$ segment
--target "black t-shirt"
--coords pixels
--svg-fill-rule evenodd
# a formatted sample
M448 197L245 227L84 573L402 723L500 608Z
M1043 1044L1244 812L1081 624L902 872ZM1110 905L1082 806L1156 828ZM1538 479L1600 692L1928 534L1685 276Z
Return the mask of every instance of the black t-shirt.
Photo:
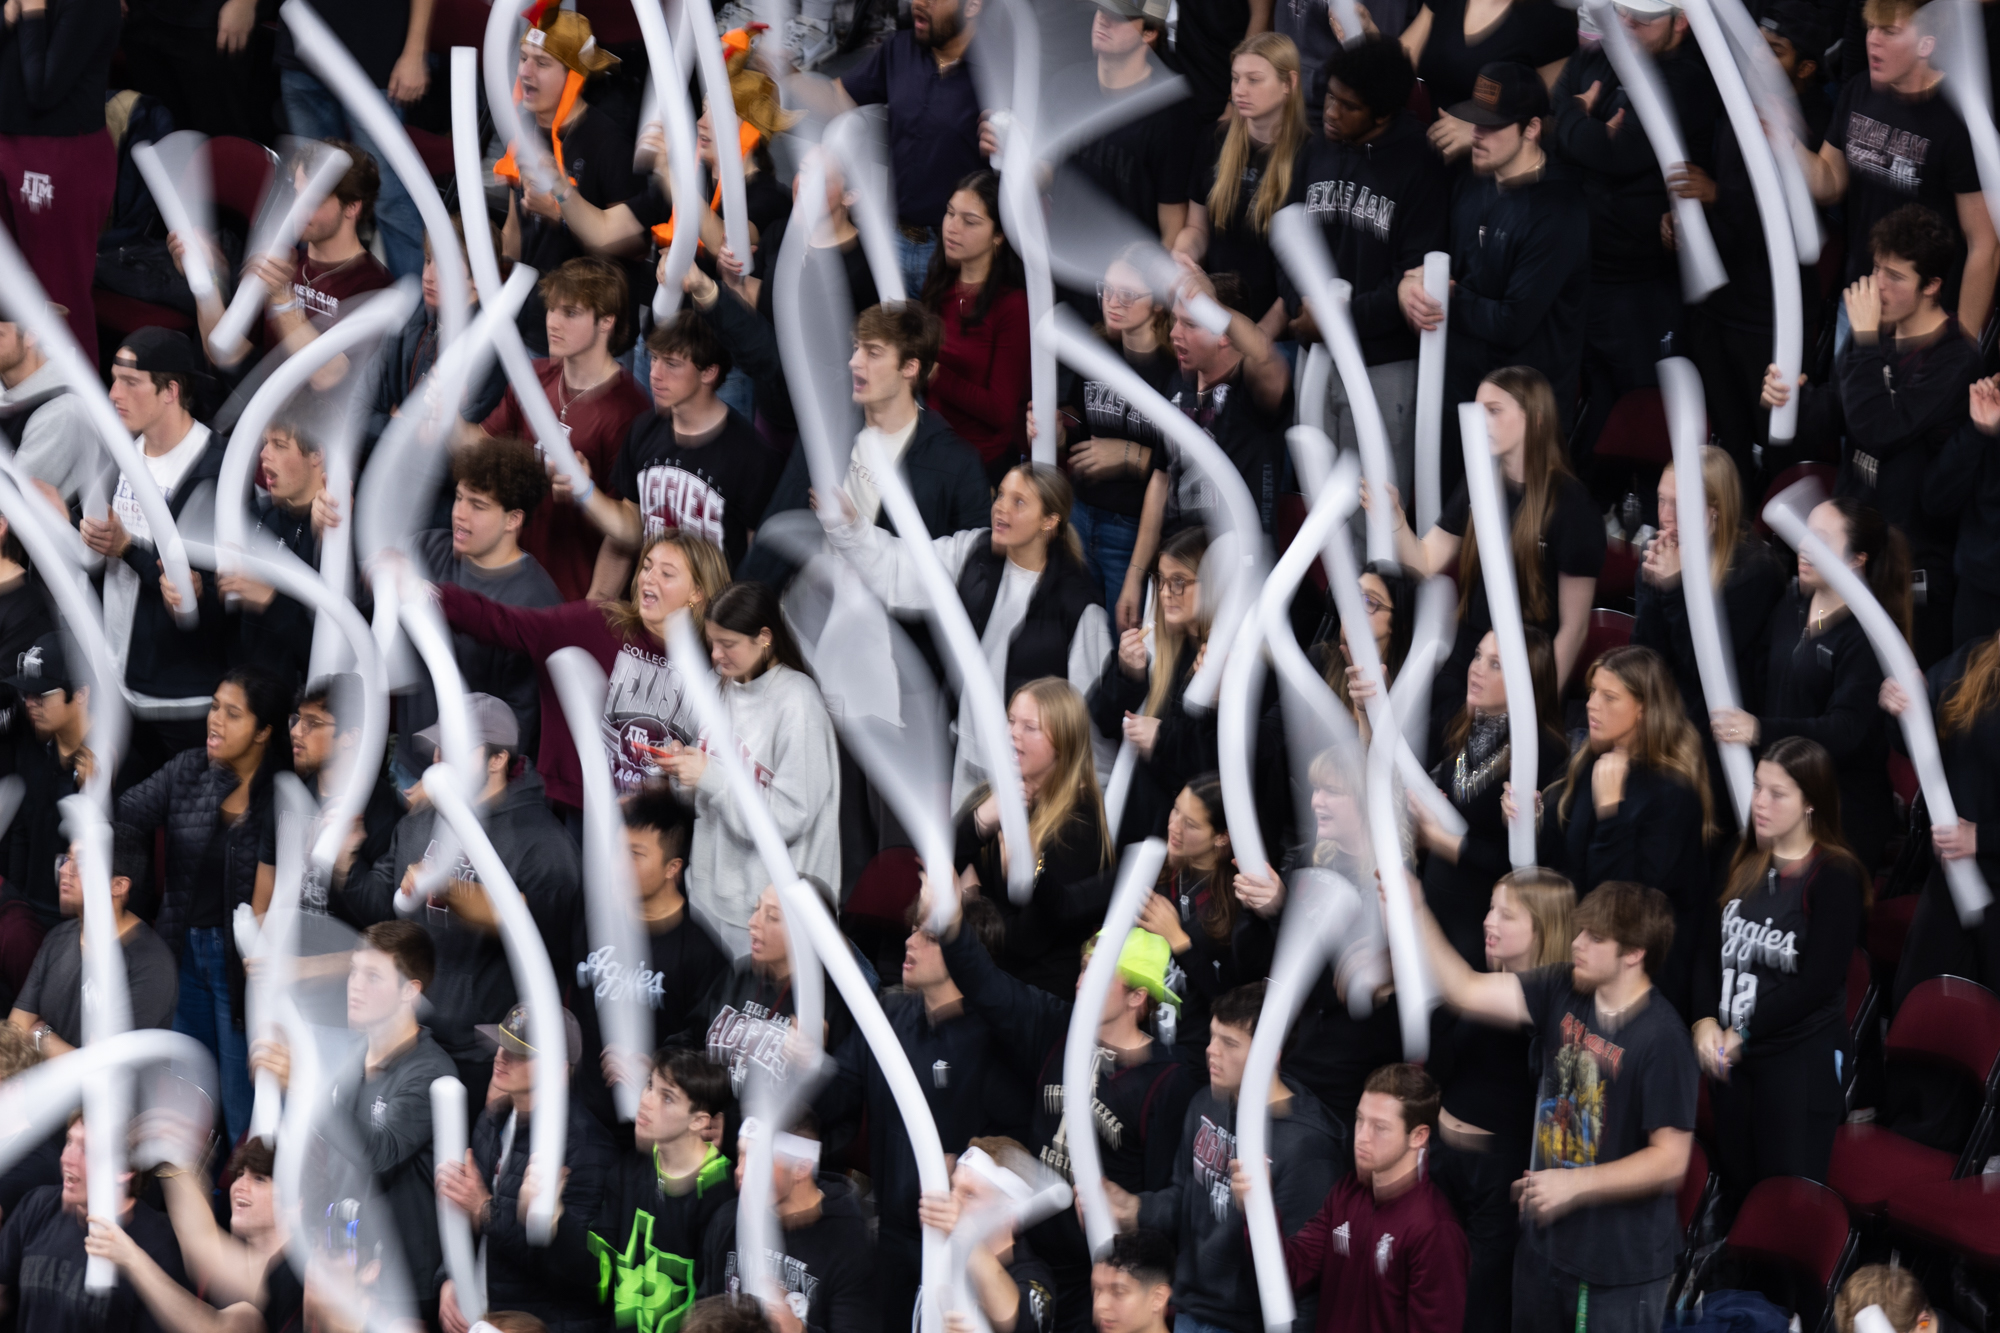
M1514 0L1500 20L1468 43L1464 28L1467 0L1430 0L1432 23L1417 70L1424 82L1433 107L1440 112L1471 97L1480 68L1491 62L1517 62L1537 68L1568 56L1578 48L1576 13L1550 0Z
M0 1285L12 1295L17 1328L35 1333L155 1333L160 1328L129 1282L120 1280L108 1294L85 1294L84 1279L88 1258L84 1246L86 1232L81 1221L62 1207L59 1185L31 1191L0 1227ZM128 1234L176 1283L188 1284L178 1245L166 1217L143 1203L137 1203L123 1225Z
M1254 321L1261 320L1279 296L1279 268L1267 234L1256 229L1251 211L1270 160L1271 148L1252 145L1242 172L1235 204L1227 217L1210 214L1210 236L1202 267L1211 274L1236 273L1242 286L1235 307ZM1194 203L1206 206L1216 179L1225 130L1217 126L1197 163L1189 182L1188 197Z
M1251 16L1249 0L1185 0L1179 5L1176 38L1168 62L1186 78L1190 86L1189 115L1195 125L1213 124L1228 104L1231 76L1231 51L1246 37Z
M1281 402L1267 412L1244 382L1240 364L1228 377L1200 391L1195 376L1178 368L1168 397L1173 404L1205 430L1236 465L1248 488L1265 534L1272 533L1285 453L1285 432L1293 420L1294 395L1289 384ZM1170 445L1169 470L1170 484L1165 528L1173 532L1206 521L1207 514L1221 502L1202 473Z
M1559 624L1559 576L1594 578L1600 573L1606 553L1606 534L1588 492L1578 479L1568 475L1558 478L1555 507L1541 543L1542 578L1548 611L1546 618L1530 615L1521 571L1516 567L1516 580L1523 602L1523 622L1554 634ZM1473 641L1493 626L1482 579L1475 579L1461 627L1461 644L1465 634L1473 634ZM1437 525L1445 532L1464 538L1469 520L1469 494L1462 482L1440 514ZM1509 482L1503 488L1510 525L1523 497L1524 489Z
M1065 165L1088 181L1096 190L1126 211L1149 236L1158 233L1158 206L1186 203L1188 199L1187 149L1193 124L1185 102L1178 102L1121 125L1078 148ZM1089 89L1097 94L1076 110L1079 115L1116 102L1148 87L1153 80L1172 77L1155 62L1152 77L1132 88L1107 92L1097 85L1095 63L1076 66L1061 74L1059 87Z
M587 1051L601 1050L605 1042L597 1000L611 1000L636 990L643 998L652 1020L642 1055L650 1055L687 1027L691 1014L718 980L731 971L730 959L690 911L684 910L673 922L648 925L647 955L642 965L618 957L616 945L593 949L584 917L576 921L572 939L572 956L577 959L572 1007L578 1018ZM587 1060L575 1070L576 1082L587 1103L608 1125L616 1124L599 1062Z
M631 198L635 192L632 139L608 113L587 107L583 114L571 120L560 133L564 170L583 199L602 209ZM522 236L522 260L542 274L550 273L563 262L587 253L563 224L526 212L517 189L514 201ZM546 131L530 125L528 132L538 136L547 150Z
M1078 374L1070 377L1063 409L1082 425L1071 425L1067 434L1072 446L1090 439L1112 439L1128 441L1151 451L1146 474L1096 481L1073 478L1077 502L1129 517L1139 517L1152 472L1167 470L1167 453L1163 433L1107 384ZM1177 370L1172 354L1163 347L1147 354L1135 354L1120 347L1120 356L1153 389L1166 394Z
M340 3L315 6L326 24L377 87L386 89L392 69L403 51L409 26L409 0L344 0ZM297 56L290 25L279 23L276 52L279 66L296 70L305 68Z
M1869 233L1877 221L1907 203L1918 202L1935 211L1955 236L1959 231L1955 195L1980 192L1981 187L1966 127L1938 86L1919 98L1906 98L1863 77L1851 80L1840 93L1824 140L1844 154L1850 179L1843 203L1848 232L1848 252L1844 282L1851 283L1873 269ZM1949 308L1956 308L1957 273L1947 280L1943 294Z
M682 438L673 428L671 418L650 410L636 420L606 489L613 497L633 501L640 511L645 539L671 528L686 529L707 538L722 550L733 568L743 557L750 530L767 502L775 477L766 446L753 427L732 409L707 439Z
M202 857L200 870L195 879L186 923L189 928L217 929L226 925L223 887L225 875L226 851L231 825L227 817L218 812Z
M304 1295L303 1286L290 1264L283 1250L273 1256L266 1274L263 1316L266 1333L299 1333L304 1328L303 1313Z
M782 225L793 205L788 185L768 171L759 170L745 178L745 205L748 221L756 232L755 274L766 275L776 252L773 242L782 235ZM672 219L672 203L661 186L657 176L648 174L644 182L644 188L624 202L637 221L648 230L667 223ZM716 195L717 185L713 177L704 169L701 177L705 196L721 216L721 204ZM709 258L706 267L713 273L713 259Z
M1557 1169L1609 1164L1644 1149L1657 1129L1694 1129L1698 1072L1687 1027L1663 996L1651 991L1609 1027L1600 1021L1594 996L1574 990L1570 965L1559 964L1520 975L1526 1007L1539 1036L1542 1058L1532 1170ZM1549 1225L1524 1227L1525 1242L1537 1249L1554 1268L1598 1287L1639 1284L1671 1275L1681 1245L1673 1196L1670 1192L1639 1199L1578 1208Z

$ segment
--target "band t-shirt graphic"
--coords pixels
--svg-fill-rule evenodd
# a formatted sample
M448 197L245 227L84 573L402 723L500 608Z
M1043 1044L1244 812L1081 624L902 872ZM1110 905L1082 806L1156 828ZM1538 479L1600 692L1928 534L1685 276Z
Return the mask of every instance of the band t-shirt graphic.
M755 429L732 409L717 428L702 436L682 435L674 429L671 414L645 413L634 424L606 488L610 494L637 505L643 528L642 541L650 540L672 528L699 535L720 547L733 569L745 552L751 527L760 515L776 478L769 452Z

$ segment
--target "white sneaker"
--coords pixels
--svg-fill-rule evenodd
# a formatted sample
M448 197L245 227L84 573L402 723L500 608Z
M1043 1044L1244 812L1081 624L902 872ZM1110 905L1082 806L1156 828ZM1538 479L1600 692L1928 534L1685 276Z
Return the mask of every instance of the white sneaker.
M735 29L744 28L757 21L757 15L750 7L735 0L730 0L715 11L716 26L719 32L727 32Z
M789 22L783 44L797 69L810 70L832 53L835 45L829 24L824 20L798 15Z

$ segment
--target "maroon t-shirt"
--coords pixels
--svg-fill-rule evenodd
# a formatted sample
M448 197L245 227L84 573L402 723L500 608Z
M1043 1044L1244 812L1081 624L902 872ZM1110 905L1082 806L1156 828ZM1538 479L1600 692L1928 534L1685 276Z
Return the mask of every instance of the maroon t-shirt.
M394 278L370 252L364 250L347 260L332 264L322 264L312 260L302 245L298 251L292 286L292 295L317 331L324 332L337 322L347 299L391 286Z
M534 361L535 371L560 423L568 429L570 444L601 485L610 477L633 420L651 407L650 397L622 367L605 383L579 394L561 384L561 363L551 358ZM543 565L566 601L582 600L589 589L602 538L579 507L546 499L528 519L519 544ZM481 425L487 434L533 439L533 432L511 385L499 404Z

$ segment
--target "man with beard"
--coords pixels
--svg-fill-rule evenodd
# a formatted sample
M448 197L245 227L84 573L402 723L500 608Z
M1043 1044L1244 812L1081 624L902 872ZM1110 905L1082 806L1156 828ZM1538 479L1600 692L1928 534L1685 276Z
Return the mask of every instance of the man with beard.
M937 244L946 204L957 182L987 165L980 152L981 107L968 53L984 0L912 0L912 28L894 33L853 70L828 84L801 78L789 80L789 90L810 110L829 117L857 105L886 104L899 231L898 259L907 289L913 296L921 290Z
M66 503L75 503L82 489L100 465L94 434L82 397L71 391L62 375L23 326L0 321L0 422L0 430L15 449L16 463L23 473L54 488ZM61 306L52 309L66 315Z
M1676 1011L1655 993L1653 978L1672 943L1674 913L1664 893L1633 883L1609 881L1576 906L1572 961L1522 973L1474 973L1426 912L1419 912L1431 966L1444 1002L1469 1017L1504 1028L1538 1030L1543 1064L1534 1138L1534 1166L1516 1188L1526 1226L1514 1269L1513 1327L1537 1329L1580 1325L1583 1299L1592 1329L1657 1329L1662 1319L1681 1239L1674 1201L1690 1157L1698 1078L1690 1035Z

